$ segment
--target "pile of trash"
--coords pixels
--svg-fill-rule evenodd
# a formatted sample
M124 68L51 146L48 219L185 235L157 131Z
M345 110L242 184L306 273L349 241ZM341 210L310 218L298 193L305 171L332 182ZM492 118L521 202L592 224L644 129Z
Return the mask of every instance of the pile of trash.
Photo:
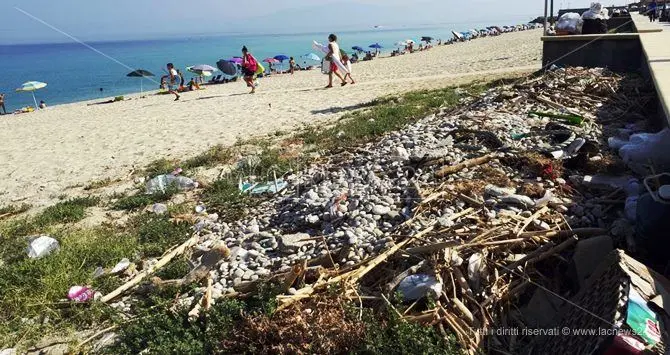
M655 141L655 135L634 136L648 127L645 115L637 112L655 97L640 77L616 75L605 69L554 68L544 74L487 91L474 101L465 101L459 111L442 110L376 142L330 156L327 163L287 173L261 187L271 197L250 212L246 219L226 224L215 214L204 214L195 226L196 234L118 290L101 299L110 303L177 255L192 248L193 271L180 280L151 279L151 287L167 282L207 284L178 300L191 309L194 316L221 298L253 293L262 282L277 282L285 292L277 298L282 309L338 287L343 297L362 300L388 300L396 291L411 308L401 316L409 320L431 324L453 332L464 350L473 354L480 346L515 353L530 345L533 338L488 332L502 327L529 327L548 312L514 313L515 309L531 308L541 291L554 310L586 286L600 261L616 248L627 249L635 244L635 217L641 208L644 185L607 144L617 144L629 165L644 164L640 144ZM638 197L633 215L624 209L628 197ZM113 304L123 310L133 301L127 297ZM239 186L245 193L257 188L246 181ZM664 188L655 196L667 193Z

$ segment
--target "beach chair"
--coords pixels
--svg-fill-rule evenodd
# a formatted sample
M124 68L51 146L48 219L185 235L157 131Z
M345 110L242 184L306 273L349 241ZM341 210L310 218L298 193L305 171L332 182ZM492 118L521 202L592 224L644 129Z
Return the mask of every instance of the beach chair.
M223 75L217 75L217 76L213 78L208 82L211 84L215 84L219 83L222 76Z

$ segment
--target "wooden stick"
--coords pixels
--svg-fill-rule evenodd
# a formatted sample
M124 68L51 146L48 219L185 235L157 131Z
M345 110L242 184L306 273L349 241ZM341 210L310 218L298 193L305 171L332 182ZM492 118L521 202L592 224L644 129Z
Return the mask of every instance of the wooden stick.
M548 207L544 206L539 210L525 220L522 225L516 232L517 236L521 234L533 220L537 219L539 216L549 211Z
M436 311L432 311L432 312L414 316L415 315L404 316L404 320L405 319L409 321L420 323L431 323L435 322L438 318L438 315Z
M516 272L516 268L537 257L545 252L555 245L551 242L550 242L543 245L539 248L532 252L528 254L522 258L506 267L505 266L502 274L504 275L511 272Z
M570 237L574 235L578 236L580 239L585 238L603 235L607 235L608 231L607 229L597 228L580 228L576 229L561 231L548 231L526 232L520 234L519 236L523 238L535 237L536 236L550 238L557 237L562 238L566 238Z
M473 297L473 293L471 289L459 267L455 266L454 265L451 269L455 277L457 282L458 282L462 289L462 292L469 296Z
M498 300L502 301L510 298L520 293L527 287L531 284L529 280L524 280L523 282L511 289ZM488 305L493 303L497 297L495 294L490 296L481 304L483 308L484 307L488 306Z
M203 305L206 311L210 309L211 307L212 288L213 282L213 281L210 275L208 278L206 291L203 300Z
M107 303L138 284L146 277L152 274L156 271L170 262L175 257L184 253L186 249L196 244L199 236L195 235L192 237L159 260L157 263L148 269L142 272L126 283L110 293L104 296L100 300L100 302Z
M497 241L487 242L483 242L471 244L466 244L461 246L461 248L463 248L475 246L480 246L484 247L489 246L493 246L509 244L522 242L528 240L525 238L515 238L517 239L512 239Z
M474 325L474 318L472 314L466 306L457 298L452 298L451 300L454 304L456 309L458 309L462 315L463 315L470 325Z
M428 254L440 251L442 250L460 245L462 242L459 240L450 240L452 241L443 242L412 248L407 249L405 252L409 254Z
M435 175L438 177L443 177L460 171L464 169L484 164L495 158L496 155L493 153L476 158L470 159L455 165L444 167L436 172Z
M573 235L573 236L556 246L544 253L538 256L535 262L538 262L546 259L549 257L559 253L568 248L574 245L580 239L575 235Z
M478 207L480 207L484 206L484 203L480 201L474 199L468 196L461 193L448 190L444 190L447 192L464 200L468 203L469 203Z

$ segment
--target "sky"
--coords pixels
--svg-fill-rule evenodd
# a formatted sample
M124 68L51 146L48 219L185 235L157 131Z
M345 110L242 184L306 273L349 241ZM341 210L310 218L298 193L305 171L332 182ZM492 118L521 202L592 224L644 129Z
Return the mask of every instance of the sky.
M72 41L58 30L85 41L148 39L205 34L245 33L250 34L298 33L314 31L368 30L376 25L392 28L431 26L453 26L458 29L458 24L485 22L500 25L527 22L544 13L544 2L540 0L309 0L246 0L242 1L220 0L116 0L112 1L98 0L2 0L0 4L0 44L67 42ZM556 10L561 7L588 7L590 0L554 0ZM624 4L623 0L613 0L603 5Z

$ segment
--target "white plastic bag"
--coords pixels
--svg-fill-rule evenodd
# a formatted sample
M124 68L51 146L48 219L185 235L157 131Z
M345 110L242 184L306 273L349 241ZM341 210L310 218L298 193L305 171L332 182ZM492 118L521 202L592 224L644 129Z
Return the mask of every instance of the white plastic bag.
M592 3L591 4L590 9L586 11L582 14L582 19L601 19L606 20L609 18L607 9L603 8L603 7L600 3L596 2Z
M31 241L27 251L29 258L41 258L48 255L54 251L59 249L59 245L58 241L53 238L49 236L44 235L36 238Z
M424 274L416 274L408 276L401 281L398 287L398 289L405 301L413 301L424 297L429 294L431 294L436 297L440 295L442 291L442 285L435 277Z
M556 26L557 30L566 31L571 34L581 34L582 30L583 20L579 14L570 12L571 13L566 13L561 16L558 20Z
M670 155L666 153L670 150L670 129L666 128L657 133L645 133L635 134L631 136L629 142L619 149L619 154L623 161L635 172L642 175L647 175L651 173L650 165L653 165L656 172L670 172Z
M321 65L321 70L322 74L330 74L331 70L331 61L324 59L323 58Z

